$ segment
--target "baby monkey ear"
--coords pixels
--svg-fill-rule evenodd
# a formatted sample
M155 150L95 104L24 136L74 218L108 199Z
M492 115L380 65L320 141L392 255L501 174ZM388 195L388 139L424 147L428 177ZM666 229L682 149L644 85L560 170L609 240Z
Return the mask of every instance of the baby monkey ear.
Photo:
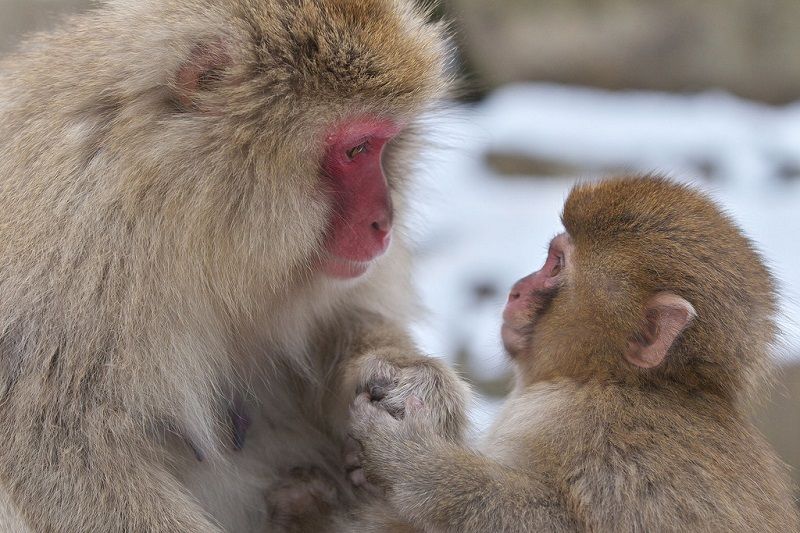
M225 70L231 66L232 60L225 42L220 39L195 45L186 61L178 69L174 81L177 99L184 109L196 109L200 107L199 103L203 92L212 89L214 85L218 84L224 80Z
M695 310L691 303L673 293L663 292L653 296L648 302L645 309L645 320L640 330L629 341L625 357L628 362L640 368L655 368L663 362L676 339L690 324L697 315Z

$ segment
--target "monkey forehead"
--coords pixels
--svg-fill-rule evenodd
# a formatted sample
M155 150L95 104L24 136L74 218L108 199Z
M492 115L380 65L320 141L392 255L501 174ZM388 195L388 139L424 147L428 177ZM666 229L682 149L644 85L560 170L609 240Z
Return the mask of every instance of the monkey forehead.
M428 23L426 14L415 8L413 2L399 2L395 0L357 0L283 1L274 0L266 6L261 3L248 3L257 63L254 79L268 85L265 89L272 93L283 88L288 96L300 99L307 95L318 101L321 91L326 92L331 100L347 100L360 97L379 99L398 105L423 102L439 95L446 87L444 66L447 49L439 27Z
M597 183L575 186L565 203L562 218L563 224L584 256L593 252L600 255L616 255L614 263L624 263L630 271L637 264L653 272L670 270L682 273L705 272L705 279L714 277L713 272L746 275L751 278L770 279L770 274L753 245L733 221L708 196L696 189L659 176L624 176ZM669 269L652 267L657 264L669 265Z
M652 238L661 234L669 234L673 239L682 236L682 229L690 227L700 233L708 230L701 221L734 229L721 211L704 195L696 190L657 175L640 176L622 176L596 183L581 184L573 188L565 203L561 219L572 237L590 236L594 240L617 239L632 236Z
M689 260L713 253L713 261L738 260L755 264L762 264L751 243L736 225L715 203L699 190L656 175L622 176L598 183L578 185L572 190L565 204L561 219L573 240L616 251L622 245L628 255L644 256L659 259L666 257L672 258L669 264L678 266L679 259ZM744 258L730 252L734 249L746 252ZM704 262L711 263L706 256Z

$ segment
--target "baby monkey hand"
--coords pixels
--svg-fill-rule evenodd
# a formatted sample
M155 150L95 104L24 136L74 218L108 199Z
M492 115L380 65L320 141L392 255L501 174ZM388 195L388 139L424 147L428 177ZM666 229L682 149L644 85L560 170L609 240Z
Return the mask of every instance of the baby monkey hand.
M423 452L426 447L426 442L440 437L436 420L431 416L429 408L416 396L409 396L405 401L404 408L393 415L385 408L378 398L373 398L369 393L363 393L356 398L351 408L351 426L347 443L345 460L351 482L371 493L381 493L389 489L397 469L401 469L415 454Z

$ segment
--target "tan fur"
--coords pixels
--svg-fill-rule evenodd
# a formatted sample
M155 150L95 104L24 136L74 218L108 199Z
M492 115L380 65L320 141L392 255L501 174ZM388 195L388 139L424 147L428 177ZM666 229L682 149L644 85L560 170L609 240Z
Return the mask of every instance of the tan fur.
M332 123L355 115L378 114L409 125L385 158L401 234L405 184L419 116L432 108L447 86L443 32L403 0L118 0L68 21L60 30L32 38L0 67L0 441L0 482L10 497L0 500L5 530L19 531L7 516L21 514L35 531L259 531L268 527L270 491L292 467L314 466L331 478L343 509L356 501L339 460L346 406L356 389L387 378L409 386L392 392L387 401L400 401L412 388L443 409L442 428L458 433L464 421L461 388L447 369L422 359L404 332L403 320L414 310L408 276L408 254L401 237L364 281L341 283L319 278L310 267L318 257L331 206L319 183L322 136ZM204 48L230 60L194 93L187 94L178 73ZM239 401L254 421L244 451L232 452L228 410Z
M537 311L526 349L515 355L518 379L515 389L479 452L440 437L427 421L434 407L408 413L402 421L359 398L354 408L354 435L363 444L363 467L368 479L384 489L397 515L424 531L478 532L565 531L610 532L783 532L800 530L800 521L785 469L746 417L746 402L768 366L770 344L774 339L775 290L771 275L747 238L711 200L693 189L660 178L634 177L575 187L565 204L563 219L573 245L558 291L544 312ZM655 294L665 301L690 302L696 313L668 350L665 362L651 369L640 369L625 361L626 348L642 327L648 303Z

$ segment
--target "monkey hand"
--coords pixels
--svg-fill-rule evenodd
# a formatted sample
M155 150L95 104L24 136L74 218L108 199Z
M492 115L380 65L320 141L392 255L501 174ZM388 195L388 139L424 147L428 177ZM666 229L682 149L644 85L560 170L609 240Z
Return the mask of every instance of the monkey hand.
M356 372L357 385L356 390L357 394L365 394L388 414L396 418L403 418L407 402L410 398L415 397L424 404L430 421L440 435L454 441L461 441L467 423L465 403L469 393L466 384L457 377L453 371L439 361L419 356L404 356L388 357L384 355L372 355L360 360Z
M406 400L403 411L404 415L401 419L392 415L368 394L364 393L358 396L351 407L351 426L349 434L345 460L351 482L373 494L391 489L392 481L398 478L405 465L415 464L415 453L424 453L427 442L441 438L438 429L438 425L429 408L417 397L411 396Z
M304 531L315 530L312 526L319 522L339 505L338 495L336 484L319 469L312 467L294 467L266 491L265 496L269 517L270 531Z

